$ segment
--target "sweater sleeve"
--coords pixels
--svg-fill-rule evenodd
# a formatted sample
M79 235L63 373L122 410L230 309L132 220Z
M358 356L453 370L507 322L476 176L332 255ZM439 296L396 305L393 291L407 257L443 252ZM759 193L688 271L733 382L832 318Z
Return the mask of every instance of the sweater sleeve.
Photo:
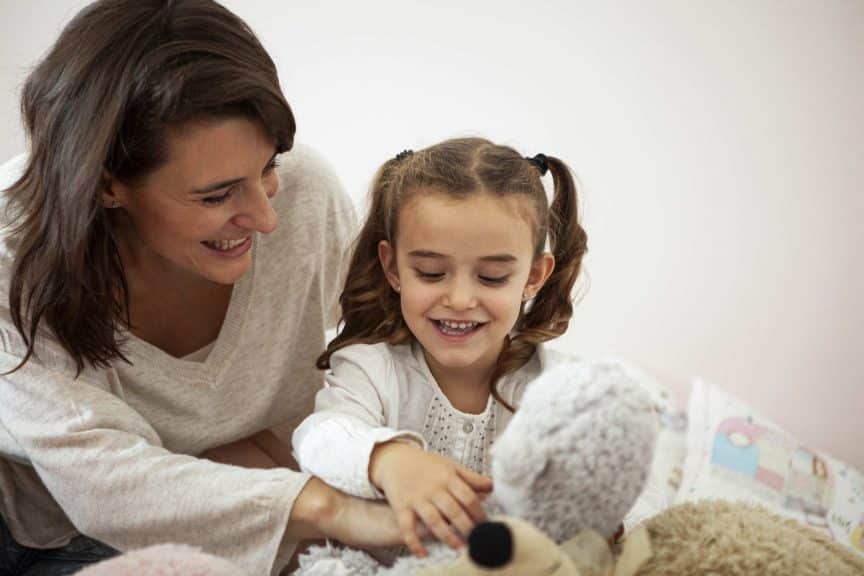
M353 345L336 352L331 358L331 369L326 378L325 387L316 395L315 412L304 420L293 434L293 445L296 458L302 470L319 477L329 484L350 494L367 498L380 498L384 496L369 480L368 471L371 454L376 445L393 440L416 444L425 449L425 443L421 435L409 430L398 430L399 388L392 365L392 358L383 344L375 345Z
M0 377L0 420L12 445L3 448L26 458L77 530L123 551L163 542L186 543L235 561L253 574L268 574L280 568L275 561L289 556L296 543L282 540L294 501L309 476L286 469L252 470L216 463L166 450L152 425L120 398L109 392L90 370L75 379L70 371L33 360L17 371ZM0 371L6 372L16 366L21 359L6 352L0 352Z

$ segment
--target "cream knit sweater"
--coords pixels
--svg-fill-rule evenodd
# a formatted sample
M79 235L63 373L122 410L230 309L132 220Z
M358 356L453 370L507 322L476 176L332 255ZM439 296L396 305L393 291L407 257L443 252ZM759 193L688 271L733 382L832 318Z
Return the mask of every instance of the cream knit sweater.
M270 428L288 443L293 429L310 411L324 375L314 367L315 358L324 348L324 328L332 323L342 279L340 263L354 235L354 212L331 168L309 149L298 146L282 157L280 191L272 201L281 223L275 233L255 238L252 266L235 286L220 335L203 362L175 358L129 334L125 352L132 364L117 362L109 369L87 369L76 379L71 361L57 343L44 334L37 348L39 358L11 375L0 377L0 512L19 543L39 548L60 546L80 532L124 551L162 542L186 543L232 560L257 575L278 572L295 547L282 539L293 502L309 476L288 469L256 470L215 463L195 457L203 451ZM0 373L16 366L24 351L23 342L11 323L8 307L8 288L12 256L4 231L0 243ZM0 167L0 190L10 186L24 165L21 158Z

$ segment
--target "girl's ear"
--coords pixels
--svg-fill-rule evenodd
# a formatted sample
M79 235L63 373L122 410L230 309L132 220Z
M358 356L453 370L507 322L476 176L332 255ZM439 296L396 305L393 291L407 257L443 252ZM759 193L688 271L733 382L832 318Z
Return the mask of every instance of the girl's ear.
M544 252L538 259L533 262L526 285L523 291L523 300L528 300L534 297L540 290L551 275L555 267L555 258L550 252Z
M400 290L400 284L396 262L395 252L389 242L385 240L381 240L378 245L378 256L383 270L388 282L397 294Z

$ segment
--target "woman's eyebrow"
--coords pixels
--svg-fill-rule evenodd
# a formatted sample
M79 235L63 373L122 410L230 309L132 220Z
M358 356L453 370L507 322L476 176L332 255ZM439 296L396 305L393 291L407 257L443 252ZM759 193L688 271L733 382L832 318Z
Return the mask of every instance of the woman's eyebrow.
M200 189L193 190L192 193L194 195L201 195L206 194L241 182L245 179L241 177L242 178L236 178L223 181L212 184Z
M241 177L222 181L212 184L200 189L193 190L192 195L203 195L241 182L245 179ZM265 168L271 164L278 154L278 152L274 152L265 165Z

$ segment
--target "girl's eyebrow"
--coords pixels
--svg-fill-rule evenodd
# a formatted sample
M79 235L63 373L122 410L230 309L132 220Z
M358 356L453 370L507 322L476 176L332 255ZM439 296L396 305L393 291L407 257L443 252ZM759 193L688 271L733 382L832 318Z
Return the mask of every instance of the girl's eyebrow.
M496 255L492 255L480 257L479 260L485 262L491 262L510 263L518 261L515 256L508 254L498 254ZM408 256L412 257L438 259L446 259L447 256L433 251L423 250L416 250L409 252Z
M408 256L415 257L424 258L445 259L446 257L445 255L435 252L427 250L416 250L409 252Z

